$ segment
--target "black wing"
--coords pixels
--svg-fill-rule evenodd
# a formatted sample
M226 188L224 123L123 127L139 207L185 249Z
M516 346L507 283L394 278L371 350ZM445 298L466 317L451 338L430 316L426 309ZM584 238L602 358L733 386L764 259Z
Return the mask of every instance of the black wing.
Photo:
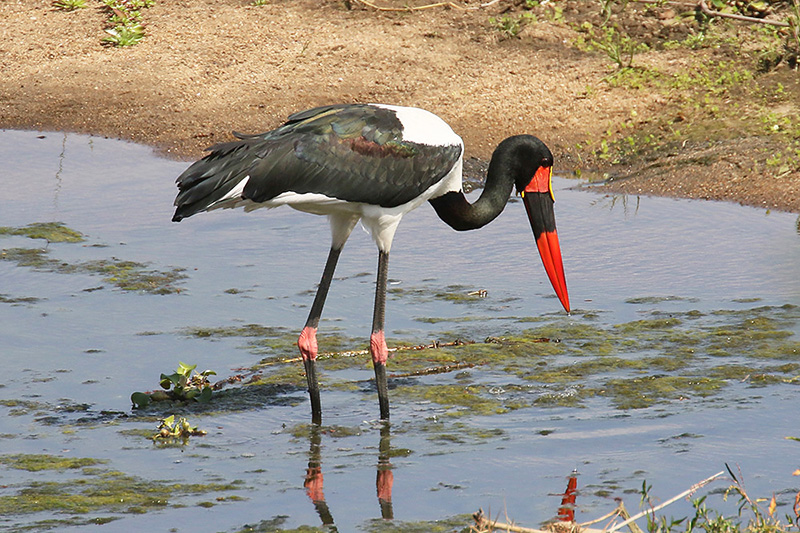
M179 193L175 201L177 207L173 220L179 220L213 206L230 193L244 178L249 177L240 197L255 202L265 202L285 192L316 193L343 200L392 207L408 202L442 179L452 168L461 155L461 143L444 146L431 146L403 140L403 127L393 110L375 106L357 104L326 106L304 111L290 116L285 124L272 131L256 135L235 134L240 140L214 145L209 154L189 167L177 180Z

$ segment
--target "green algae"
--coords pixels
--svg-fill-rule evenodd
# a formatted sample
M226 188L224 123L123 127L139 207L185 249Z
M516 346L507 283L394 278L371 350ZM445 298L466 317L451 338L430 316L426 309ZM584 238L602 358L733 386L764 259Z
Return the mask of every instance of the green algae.
M0 455L0 464L13 469L30 471L30 472L46 470L58 470L75 469L107 463L107 461L89 458L73 458L41 454L13 454L9 455Z
M337 438L344 438L363 435L363 430L360 426L325 425L318 427L313 425L302 423L304 424L298 424L288 429L288 432L295 438L301 440L306 441L312 437L312 433L317 433L328 437Z
M710 368L707 373L709 377L723 380L741 382L745 381L754 386L764 386L772 384L783 383L791 381L790 375L796 375L800 373L800 365L796 364L789 364L759 368L754 366L735 364L721 365Z
M220 337L224 338L229 337L279 337L285 335L287 332L286 328L264 326L257 324L247 324L240 326L216 327L192 327L186 328L181 332L187 336L202 338Z
M650 376L621 379L609 379L603 388L597 391L597 395L607 396L615 407L622 410L644 408L671 400L683 400L693 396L706 397L719 390L723 385L723 381L716 378L680 376L650 375Z
M40 454L32 455L17 454L0 456L0 463L6 467L31 471L49 470L64 473L68 471L78 475L56 481L30 481L24 484L13 484L0 498L0 515L7 517L47 511L72 514L103 513L142 513L170 506L170 500L180 496L225 492L244 488L240 482L222 483L193 484L159 481L149 481L117 471L96 468L107 461L89 458L72 458Z
M302 364L298 362L295 364L285 364L278 367L270 368L268 373L260 373L248 382L248 386L257 385L293 386L299 388L301 388L307 384ZM320 372L320 381L324 381L324 373Z
M605 399L612 407L621 410L645 408L664 403L711 396L744 379L751 387L797 382L800 365L800 343L795 339L800 313L796 306L763 306L750 309L720 310L711 312L650 310L640 319L619 324L603 324L590 313L566 317L553 315L532 320L512 319L497 323L499 328L507 328L475 342L422 346L414 339L393 343L388 366L392 398L406 402L430 404L451 419L473 415L488 416L528 407L584 407L589 399ZM197 328L184 332L199 338L248 337L247 349L267 356L250 370L255 375L251 383L302 394L307 383L297 354L295 333L279 328L249 325L221 328ZM371 363L365 341L335 334L327 338L320 336L321 354L317 365L322 387L364 395L375 394L365 380L354 380L351 370L370 370ZM470 339L468 329L459 332L443 331L433 336L443 339ZM713 363L722 353L731 360L732 367ZM513 323L524 324L535 322L535 328L513 329ZM492 392L502 382L502 395ZM435 377L449 372L452 377Z
M430 286L412 287L393 287L388 289L387 293L395 299L410 299L416 303L420 303L434 301L442 301L466 304L475 303L486 299L487 295L486 291L474 287L462 285L449 285L443 288L438 288Z
M628 369L642 370L647 368L646 361L609 356L583 361L578 361L573 364L561 365L543 369L523 377L527 379L545 383L560 383L578 381L594 375Z
M359 526L359 530L369 533L448 533L456 531L465 531L474 521L470 515L461 515L432 521L415 521L387 520L379 518L370 520ZM327 533L338 530L334 524L319 527L317 526L301 525L295 528L283 528L288 518L284 515L277 515L270 519L266 519L254 524L247 524L235 533Z
M15 297L0 293L0 303L18 304L25 303L35 303L41 301L41 299L36 297Z
M671 302L675 301L682 302L695 302L698 300L694 298L688 298L676 296L646 296L644 297L637 297L626 299L624 303L633 304L659 304L665 302Z
M0 227L0 235L11 235L22 236L34 239L43 239L51 243L57 243L61 242L76 243L85 241L84 235L77 231L67 227L64 223L58 222L47 222L45 223L34 223L21 227Z
M12 399L0 399L0 406L2 406L10 408L8 415L11 416L27 416L36 413L40 413L47 410L47 406L40 402L36 402L28 400Z
M100 275L107 282L125 291L144 292L155 294L169 294L181 292L175 284L186 278L185 269L181 268L174 268L166 270L151 269L145 264L136 262L113 259L92 260L74 263L69 263L50 258L48 249L30 248L11 248L0 251L0 260L15 262L17 266L31 268L37 271L64 274L79 274Z
M273 356L273 358L268 357L261 361L261 365L268 364L273 364L283 358L299 355L297 344L298 332L282 327L275 327L256 324L246 324L241 326L203 327L193 327L185 328L180 332L184 335L197 338L219 339L226 338L247 338L247 342L243 347L252 353ZM321 359L335 357L339 352L365 349L364 339L355 339L334 333L319 334L317 338Z
M616 325L614 327L622 333L625 334L631 334L643 331L662 330L680 325L681 321L676 318L658 318L654 319L644 319Z
M142 263L113 259L111 260L96 260L83 262L76 265L77 271L101 275L105 281L125 291L144 292L155 294L171 294L181 292L174 284L187 278L184 268L174 268L166 270L149 269L147 265Z
M393 396L400 398L406 401L421 402L431 402L445 408L447 416L458 416L472 415L482 416L507 413L512 410L528 406L519 402L504 402L502 398L489 394L489 386L481 385L430 384L425 386L409 385L402 385L395 388L392 392Z
M448 426L447 433L442 433L442 429L431 425L427 426L425 432L430 434L429 440L434 441L444 441L465 443L466 442L480 443L496 439L508 439L507 433L503 430L498 428L478 427L466 423L462 421L456 421Z
M411 521L372 519L359 528L368 533L447 533L455 531L468 531L471 525L474 521L471 515L460 515L432 521Z
M429 324L448 323L461 323L482 322L494 320L504 320L510 317L495 317L476 315L471 316L445 317L416 317L413 319L417 322Z
M560 390L547 390L543 392L534 400L533 404L538 407L545 407L549 408L560 407L565 407L578 408L583 407L583 401L592 395L590 391L579 385L564 388Z

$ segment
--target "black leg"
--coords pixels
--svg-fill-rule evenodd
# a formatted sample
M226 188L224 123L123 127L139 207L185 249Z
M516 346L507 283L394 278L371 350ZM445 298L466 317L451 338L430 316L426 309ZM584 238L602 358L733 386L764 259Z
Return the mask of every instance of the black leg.
M312 423L320 425L322 420L319 386L316 371L316 361L318 349L316 334L321 314L330 286L342 247L332 246L330 250L320 283L306 323L298 340L298 344L304 363L312 411Z
M388 385L386 374L386 362L388 358L388 351L385 340L384 329L385 309L389 252L380 251L379 255L372 329L370 341L370 351L372 358L375 372L381 419L389 420L389 413Z

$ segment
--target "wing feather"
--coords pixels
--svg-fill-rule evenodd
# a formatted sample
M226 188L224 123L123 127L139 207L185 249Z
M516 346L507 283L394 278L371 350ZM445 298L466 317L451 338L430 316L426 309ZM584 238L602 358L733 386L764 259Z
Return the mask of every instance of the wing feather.
M446 176L461 156L462 144L454 133L452 144L433 146L403 140L403 126L392 110L371 105L335 105L316 108L291 115L286 123L272 131L255 135L236 134L239 140L217 144L209 149L209 154L189 167L177 180L179 192L175 202L177 220L233 200L247 199L258 203L265 202L285 192L315 193L350 202L360 202L388 207L394 207L410 201ZM241 198L232 199L226 197L244 178L249 178L242 190Z

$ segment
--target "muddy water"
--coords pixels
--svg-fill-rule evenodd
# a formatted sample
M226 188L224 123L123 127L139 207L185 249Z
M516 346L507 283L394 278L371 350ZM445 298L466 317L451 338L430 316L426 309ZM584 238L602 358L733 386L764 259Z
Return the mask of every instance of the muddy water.
M557 219L574 314L566 317L546 282L521 204L514 201L497 221L480 231L460 234L447 229L426 206L406 218L398 231L391 258L387 330L392 341L410 345L461 339L477 343L463 348L397 353L391 363L393 419L388 431L379 427L367 356L322 360L324 427L316 434L308 426L308 406L297 364L281 362L295 355L291 342L305 319L328 248L328 231L324 219L290 210L220 211L170 223L175 178L187 164L157 158L146 147L66 133L0 132L0 159L3 163L0 226L17 229L54 220L85 235L83 243L51 242L19 235L0 235L0 329L2 365L0 415L0 525L10 529L55 521L60 530L81 530L100 520L106 530L237 531L257 524L264 530L333 524L341 531L402 527L412 522L459 518L482 507L533 527L555 515L568 473L579 470L578 521L606 514L620 496L635 510L642 481L652 484L655 499L665 499L729 465L740 465L750 491L759 498L777 492L781 505L792 503L798 443L797 415L800 314L800 239L795 216L726 204L651 198L604 197L556 180ZM321 326L323 349L362 348L369 331L376 252L366 233L357 230L345 248ZM158 388L159 373L171 373L180 361L215 370L219 378L259 371L257 384L228 386L209 406L157 406L143 411L130 410L130 393ZM56 505L84 483L102 485L114 471L135 478L132 498L160 486L159 497L129 505L86 498L74 507ZM209 433L182 446L155 445L147 438L168 413L186 417ZM25 470L8 458L31 456L106 460L92 468ZM28 510L18 500L31 487L67 476L76 484L56 488L52 503ZM37 250L38 263L12 259L10 250ZM130 277L123 276L124 261L140 265ZM154 291L134 285L145 274ZM435 368L442 372L420 376L421 368ZM680 504L667 515L688 514ZM197 485L184 493L173 485ZM485 289L484 299L469 293Z

